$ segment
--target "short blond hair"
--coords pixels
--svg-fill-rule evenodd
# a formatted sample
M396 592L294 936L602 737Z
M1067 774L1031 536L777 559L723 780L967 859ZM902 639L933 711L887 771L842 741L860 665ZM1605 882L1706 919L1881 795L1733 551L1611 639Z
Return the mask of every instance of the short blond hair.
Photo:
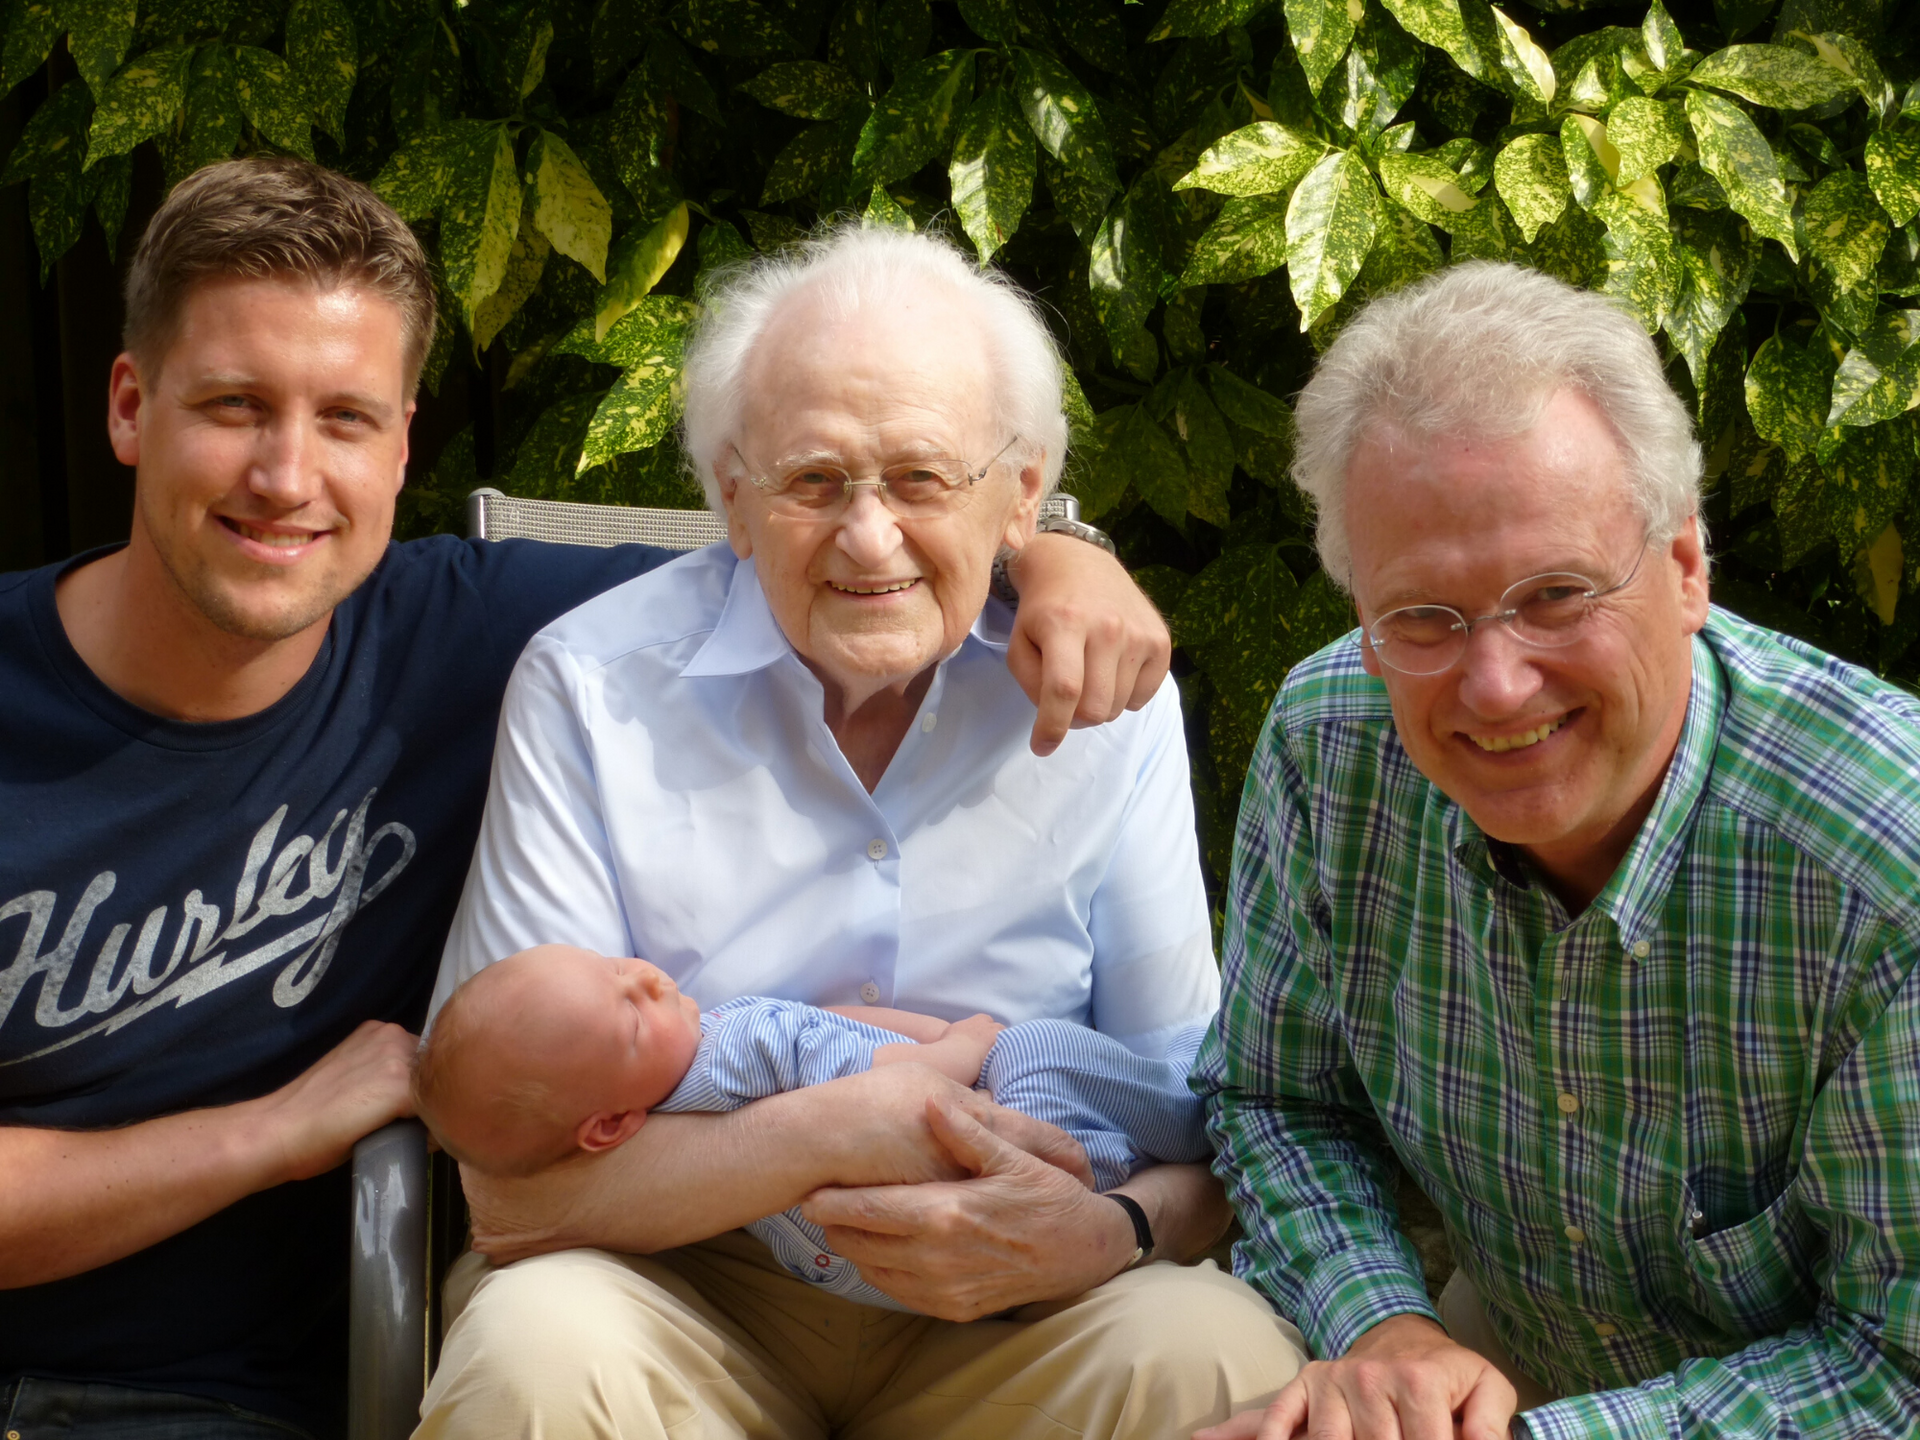
M326 290L346 284L359 285L393 303L402 315L406 381L409 396L415 391L435 331L436 303L431 269L422 245L401 217L364 184L300 158L254 156L204 166L176 185L146 228L126 274L123 344L144 362L158 367L173 341L188 294L197 283L210 278L303 278Z

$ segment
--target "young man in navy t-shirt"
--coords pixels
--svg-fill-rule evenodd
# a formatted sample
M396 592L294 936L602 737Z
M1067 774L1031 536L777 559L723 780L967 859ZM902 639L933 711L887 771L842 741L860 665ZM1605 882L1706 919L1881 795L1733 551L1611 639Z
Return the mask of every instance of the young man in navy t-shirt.
M337 1434L344 1406L347 1158L354 1140L407 1111L407 1063L479 821L500 695L524 641L558 614L668 557L650 549L389 540L418 375L435 323L431 272L410 230L365 188L298 160L247 160L212 166L178 185L144 236L128 276L127 346L110 378L109 429L117 456L138 471L131 538L125 547L0 580L0 1414L18 1434ZM1034 748L1051 749L1072 720L1100 721L1153 694L1167 663L1165 628L1117 567L1092 547L1046 537L1021 558L1026 599L1010 662L1042 704Z

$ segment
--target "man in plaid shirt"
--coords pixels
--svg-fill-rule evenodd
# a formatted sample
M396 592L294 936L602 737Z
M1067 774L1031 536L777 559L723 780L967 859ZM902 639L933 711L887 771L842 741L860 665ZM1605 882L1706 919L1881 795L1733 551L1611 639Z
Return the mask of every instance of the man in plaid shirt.
M1196 1067L1224 1175L1246 1231L1235 1269L1299 1324L1319 1358L1273 1403L1203 1436L1427 1437L1570 1436L1887 1436L1920 1433L1920 849L1920 705L1868 674L1710 608L1698 503L1700 453L1647 336L1604 300L1510 266L1466 264L1378 302L1347 326L1300 400L1296 475L1318 504L1322 561L1352 593L1363 629L1295 668L1277 699L1245 790L1228 910L1225 1005ZM1436 1313L1390 1200L1395 1160L1439 1206L1461 1267Z

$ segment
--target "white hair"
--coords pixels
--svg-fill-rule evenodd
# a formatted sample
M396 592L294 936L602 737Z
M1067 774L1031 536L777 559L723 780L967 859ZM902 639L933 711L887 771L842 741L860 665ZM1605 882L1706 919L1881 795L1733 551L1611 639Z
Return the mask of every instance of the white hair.
M715 512L722 510L713 463L739 437L748 362L754 347L782 306L801 295L823 298L835 313L884 312L893 304L938 289L958 298L977 316L984 334L994 396L994 422L1023 443L1007 453L1027 459L1044 451L1045 494L1056 489L1065 459L1069 428L1062 404L1063 368L1059 350L1034 301L1004 274L977 266L945 238L843 221L773 254L762 255L721 270L703 293L703 312L690 334L685 351L682 435L686 455Z
M1330 580L1349 589L1351 561L1345 511L1347 469L1356 446L1377 426L1391 426L1421 437L1460 435L1493 440L1514 438L1533 429L1551 396L1565 389L1584 394L1604 416L1622 447L1630 493L1655 545L1668 542L1699 509L1702 457L1687 410L1667 383L1654 344L1630 315L1608 298L1511 264L1477 260L1452 267L1371 303L1342 330L1299 397L1293 478L1317 506L1316 545Z

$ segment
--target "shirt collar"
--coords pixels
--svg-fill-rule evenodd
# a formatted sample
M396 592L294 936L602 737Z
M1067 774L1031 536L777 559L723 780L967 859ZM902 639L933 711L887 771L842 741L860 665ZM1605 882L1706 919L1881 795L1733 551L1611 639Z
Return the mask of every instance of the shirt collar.
M731 676L751 673L768 667L795 652L777 622L758 580L752 558L736 562L721 616L708 637L681 672L683 677ZM961 646L976 642L999 655L1008 650L1014 611L990 596Z

